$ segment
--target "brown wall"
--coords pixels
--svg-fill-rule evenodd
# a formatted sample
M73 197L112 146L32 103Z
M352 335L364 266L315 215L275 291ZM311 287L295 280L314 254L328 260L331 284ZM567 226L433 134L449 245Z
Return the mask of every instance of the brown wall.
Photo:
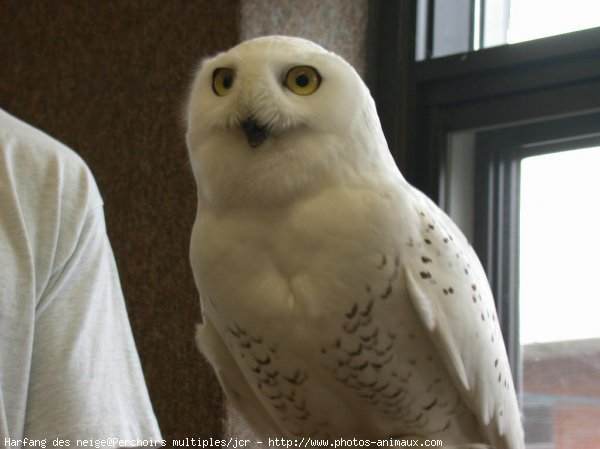
M552 441L555 449L598 449L600 439L600 339L588 339L529 344L523 347L523 373L522 382L525 407L524 411L525 429L540 438ZM540 410L545 412L544 425L540 428L540 418L544 416L529 415L532 405L540 414Z
M227 430L221 391L212 373L196 350L193 340L194 327L201 317L188 260L189 235L195 212L195 188L187 160L181 120L184 98L199 58L230 47L241 38L270 34L287 34L308 37L349 59L364 75L367 0L225 0L174 0L32 1L0 0L0 107L52 135L78 152L92 169L104 199L108 230L114 249L134 333L153 404L165 438L218 437L227 433L243 436L244 424L231 419Z
M95 175L104 199L108 230L116 257L134 333L154 407L165 437L214 436L221 434L221 393L210 370L206 367L193 343L194 325L200 318L199 305L188 262L189 234L195 211L195 187L188 164L181 123L181 111L188 84L200 57L233 45L238 39L238 1L140 1L134 0L100 1L58 0L54 1L0 1L0 107L42 129L74 149L85 159Z

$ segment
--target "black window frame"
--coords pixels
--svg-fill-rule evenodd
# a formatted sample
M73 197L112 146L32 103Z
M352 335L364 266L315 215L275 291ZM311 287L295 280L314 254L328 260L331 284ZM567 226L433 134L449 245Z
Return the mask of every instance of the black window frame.
M370 15L367 82L373 94L391 152L407 180L428 195L444 209L447 204L446 180L449 137L453 133L478 130L477 147L484 147L499 136L508 143L530 124L545 122L556 125L561 122L567 131L569 126L594 117L595 112L600 111L600 27L536 40L415 62L417 0L390 2L370 0ZM538 137L538 146L523 141L476 152L477 191L474 246L488 274L497 305L517 386L520 382L517 292L517 264L514 256L518 254L516 193L518 189L518 163L526 147L548 152L553 144L543 135ZM525 140L536 137L533 132ZM545 131L541 124L536 131ZM577 133L576 126L571 126L573 132Z

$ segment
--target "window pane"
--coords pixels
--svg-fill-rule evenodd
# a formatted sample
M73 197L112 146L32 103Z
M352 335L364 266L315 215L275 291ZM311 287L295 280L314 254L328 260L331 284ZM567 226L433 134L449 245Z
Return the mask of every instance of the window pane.
M520 286L519 291L523 381L523 407L528 448L558 448L600 449L600 330L600 259L600 147L529 157L521 161L520 224Z
M448 1L438 0L430 3L426 0L418 0L417 19L416 61L471 51L507 44L512 44L591 28L600 27L600 0L456 0ZM433 27L430 54L427 49L427 26ZM433 23L428 23L429 7L433 8Z
M516 43L600 26L600 1L596 0L510 0L510 17L507 38L508 43Z

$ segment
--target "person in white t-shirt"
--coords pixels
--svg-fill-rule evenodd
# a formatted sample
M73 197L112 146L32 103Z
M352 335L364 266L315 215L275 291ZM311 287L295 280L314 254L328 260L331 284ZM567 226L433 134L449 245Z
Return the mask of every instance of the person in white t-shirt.
M102 201L92 174L82 159L69 149L40 131L22 122L0 109L0 447L27 447L44 442L47 447L54 447L59 439L74 448L79 440L85 440L94 447L141 446L162 445L161 435L152 409L132 335L112 250L106 233Z

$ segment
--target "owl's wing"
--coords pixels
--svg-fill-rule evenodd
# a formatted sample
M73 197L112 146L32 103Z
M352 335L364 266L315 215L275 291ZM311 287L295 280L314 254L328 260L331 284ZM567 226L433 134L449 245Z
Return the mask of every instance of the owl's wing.
M199 349L213 367L226 394L235 409L239 411L254 430L261 436L283 435L283 433L268 414L246 380L221 337L208 317L203 315L203 324L197 325L196 340Z
M474 251L456 225L431 201L419 192L415 192L414 222L419 224L413 230L409 245L410 257L404 258L404 268L409 295L417 313L465 401L480 421L482 429L497 449L520 449L524 447L522 428L509 365L497 317L492 294L483 269Z

